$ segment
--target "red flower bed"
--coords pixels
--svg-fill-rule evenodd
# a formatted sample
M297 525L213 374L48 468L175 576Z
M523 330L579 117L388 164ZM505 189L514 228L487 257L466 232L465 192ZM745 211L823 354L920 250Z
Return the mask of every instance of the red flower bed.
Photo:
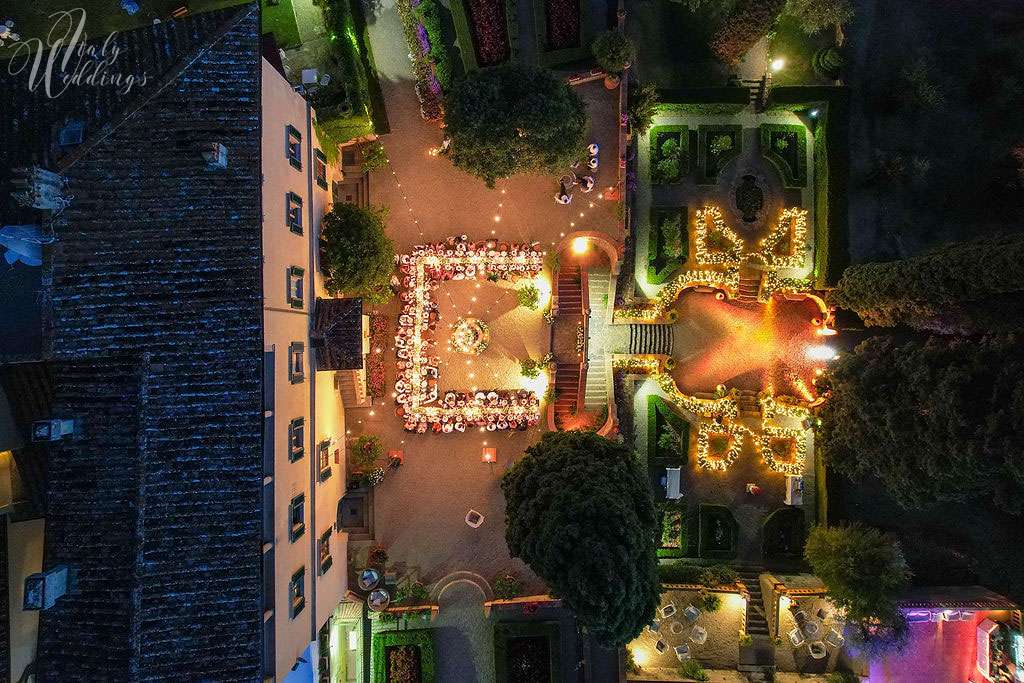
M509 49L506 30L504 6L504 0L465 0L474 36L474 46L478 64L482 66L489 66L499 64L509 59Z
M580 23L579 0L544 0L545 4L547 50L555 50L579 47L580 43Z
M370 326L370 346L369 353L366 358L366 375L367 393L374 398L379 398L385 396L385 372L384 351L389 347L389 333L388 322L385 316L376 315L371 317Z

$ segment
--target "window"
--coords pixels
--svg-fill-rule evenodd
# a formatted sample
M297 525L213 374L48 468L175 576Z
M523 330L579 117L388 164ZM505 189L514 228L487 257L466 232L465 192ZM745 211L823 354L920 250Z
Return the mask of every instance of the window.
M319 455L320 481L322 482L326 480L331 476L330 455L329 451L330 443L330 439L325 439L319 443Z
M298 130L289 125L286 128L286 156L293 167L301 170L301 135Z
M304 382L304 344L300 342L293 342L289 347L289 378L292 384Z
M287 297L291 307L298 309L303 308L304 302L304 268L292 266L288 270L288 284Z
M290 614L291 618L295 618L303 609L305 604L304 593L304 586L305 570L304 566L297 571L292 575L289 590L290 594L291 610Z
M303 233L302 226L302 198L298 195L292 192L288 192L286 197L287 205L286 221L289 228L292 232L300 235Z
M294 462L302 458L304 454L304 418L300 417L292 420L289 426L289 461Z
M324 190L328 190L327 175L327 163L325 155L318 149L314 149L313 153L314 161L314 169L316 184Z
M300 494L291 500L289 507L289 540L293 542L299 539L304 533L305 528L304 523L304 494Z
M329 527L321 536L319 540L320 574L325 574L332 565L333 561L330 551L329 541L332 531Z

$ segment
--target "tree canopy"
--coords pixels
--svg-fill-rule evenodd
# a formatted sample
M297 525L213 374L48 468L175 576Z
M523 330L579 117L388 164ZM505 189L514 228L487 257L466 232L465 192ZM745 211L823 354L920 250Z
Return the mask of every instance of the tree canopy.
M592 51L599 66L611 75L620 75L625 69L627 64L634 58L635 48L632 41L621 28L614 28L601 33L593 42L591 46Z
M451 141L449 156L456 167L483 180L492 188L497 179L520 173L554 173L567 166L584 154L584 139L587 122L586 108L580 96L550 71L527 65L510 64L475 71L456 84L447 98L444 119L444 131Z
M335 203L331 211L324 215L322 226L322 235L324 242L321 249L321 263L325 271L325 287L332 296L344 293L362 296L372 303L384 303L390 296L390 279L394 269L394 248L392 240L386 236L383 220L387 210L377 207L361 208L351 203Z
M887 617L896 611L899 593L909 585L910 572L898 546L884 538L878 530L857 524L847 526L816 526L811 529L805 544L804 554L813 571L827 586L829 599L838 606L845 609L848 617L856 620Z
M848 23L854 17L854 9L850 0L787 0L785 13L792 16L798 20L805 31L812 34L834 26Z
M734 62L743 56L755 43L769 32L783 7L785 0L737 0L730 12L715 34L710 44L712 53L721 61L728 64Z
M653 118L657 111L659 104L657 88L652 84L630 85L629 92L629 101L627 111L628 121L634 136L640 136L646 133L653 124Z
M818 385L827 399L820 410L821 425L816 435L827 465L854 478L875 474L884 484L893 499L905 507L924 507L946 500L963 501L972 496L987 496L1009 512L1019 513L1024 505L1024 455L1020 446L1024 438L1024 343L1012 335L974 340L944 337L898 342L889 337L872 337L831 366Z
M634 454L625 446L591 432L546 432L539 443L526 449L526 456L505 474L501 484L506 500L506 540L512 556L521 558L545 581L596 638L605 646L618 647L632 641L653 618L659 601L660 586L657 573L656 538L660 537L658 518L645 472Z
M1001 295L1019 299L1019 293L1024 290L1024 235L1009 235L946 245L915 257L897 261L861 264L847 268L835 289L827 296L830 305L853 310L869 325L894 326L901 323L932 331L964 331L963 327L1004 329L1021 324L1015 308L1013 316L1006 316L1006 306L998 305L1003 314L992 316L988 302Z

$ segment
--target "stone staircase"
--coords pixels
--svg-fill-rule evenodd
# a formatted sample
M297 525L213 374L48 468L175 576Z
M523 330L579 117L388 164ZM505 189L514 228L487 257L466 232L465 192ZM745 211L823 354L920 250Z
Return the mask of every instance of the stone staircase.
M340 394L343 404L347 408L357 406L369 405L370 403L365 386L358 387L356 380L358 374L356 371L346 370L335 372L335 385Z
M750 94L750 102L754 105L756 110L760 105L764 84L762 80L746 79L741 80L743 86L749 88Z
M609 304L608 298L611 277L609 269L590 269L587 273L589 296L589 308L592 314L597 314L603 316L607 311Z
M577 408L579 385L581 374L581 365L575 364L558 363L556 367L554 385L559 397L554 406L555 414L563 420L568 419Z
M584 407L587 410L598 410L608 404L607 384L610 373L611 357L606 357L591 360L587 370Z
M738 301L748 303L753 303L757 302L761 283L761 273L758 271L756 277L740 277L738 285Z
M740 581L745 585L749 595L746 608L746 632L753 637L760 636L769 637L769 629L765 613L763 600L759 577L761 569L751 567L738 570Z
M571 266L559 270L557 281L557 304L559 314L581 315L583 311L582 288L580 280L581 272L579 266Z
M630 329L629 354L658 354L671 355L673 348L673 329L671 325L659 324L631 324Z
M760 405L757 399L757 393L751 390L742 390L737 400L739 412L739 417L761 417L762 413Z
M346 173L344 180L333 182L333 200L337 203L352 203L362 208L367 207L370 203L369 174L350 175Z

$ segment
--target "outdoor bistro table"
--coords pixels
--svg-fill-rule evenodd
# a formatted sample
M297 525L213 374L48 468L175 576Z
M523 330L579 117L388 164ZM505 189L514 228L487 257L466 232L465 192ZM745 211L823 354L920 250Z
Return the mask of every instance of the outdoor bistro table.
M390 603L390 595L385 589L375 589L370 594L368 601L369 610L377 612L382 611L387 609Z
M371 568L367 568L361 572L358 578L358 583L361 590L368 591L374 589L380 581L380 573L378 570Z
M803 633L809 641L816 641L821 639L825 632L825 628L823 623L820 619L814 618L810 618L803 624Z

